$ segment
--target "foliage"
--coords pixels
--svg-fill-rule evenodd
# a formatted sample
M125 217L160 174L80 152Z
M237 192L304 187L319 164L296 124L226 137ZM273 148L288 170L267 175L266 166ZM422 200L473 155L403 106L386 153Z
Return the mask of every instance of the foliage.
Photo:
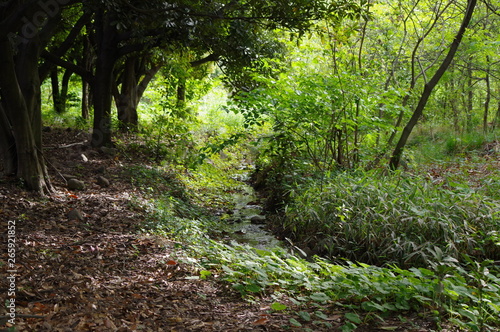
M390 264L395 263L401 266L427 266L436 259L433 254L436 247L443 251L444 255L459 259L464 254L475 256L479 259L500 259L500 248L496 234L500 225L499 220L500 205L494 200L471 187L461 186L452 182L435 185L427 179L418 176L398 175L384 175L373 172L359 172L336 173L325 183L310 182L292 190L292 202L287 208L283 226L286 231L291 232L297 241L310 246L316 252L374 264Z
M273 134L267 138L269 143L263 153L266 157L277 158L287 158L293 156L297 166L302 165L313 171L323 172L336 167L352 167L359 164L360 159L366 162L366 158L360 158L360 154L366 154L376 147L378 133L390 130L392 126L390 119L399 113L403 109L397 106L397 101L402 92L395 89L383 91L375 83L381 79L376 73L369 75L346 71L333 75L328 72L331 60L326 53L322 54L314 47L322 47L321 43L309 48L312 56L304 52L292 54L296 59L290 70L280 74L275 78L254 78L262 81L262 86L246 94L239 96L238 103L233 107L244 114L247 126L264 123L270 121L273 127ZM378 105L384 105L385 119L379 116Z
M497 268L490 260L475 260L466 255L462 264L439 248L433 247L428 250L428 267L413 267L406 269L391 265L380 267L346 261L338 264L316 256L306 260L297 257L283 249L261 250L233 243L229 245L212 240L208 236L217 226L214 220L201 217L185 198L179 200L171 195L174 191L162 190L164 195L151 194L158 199L147 202L146 207L152 212L151 219L143 223L143 231L158 233L178 241L178 260L196 264L200 279L219 279L227 282L249 300L255 299L261 295L268 294L273 297L272 311L293 311L297 316L289 322L291 326L300 327L305 322L312 322L318 326L330 326L329 317L334 307L344 307L344 330L351 330L368 322L382 321L389 316L410 311L416 311L440 324L446 325L449 318L454 325L471 330L492 330L499 326L500 300L500 281ZM140 168L133 170L138 188L147 188L153 183L184 188L181 184L164 173L157 170ZM196 177L196 185L207 175L212 175L199 187L229 188L235 184L225 181L221 187L218 183L225 177L232 177L228 169L213 177L213 167L205 170L201 169ZM343 174L343 186L352 193L354 188L367 194L369 190L365 179L358 177L356 186L348 186L347 174ZM395 191L394 184L389 183L390 191ZM401 176L400 182L409 182ZM195 189L192 182L188 187ZM330 182L325 188L333 187ZM206 196L204 192L198 199ZM354 195L359 199L362 195ZM347 207L342 210L347 213Z
M500 310L500 279L493 274L486 273L488 262L482 263L483 267L469 272L448 259L430 269L416 268L405 270L396 267L383 268L360 264L335 265L317 257L311 262L290 255L281 249L270 251L255 249L234 244L230 246L206 239L200 243L196 222L189 233L192 237L189 241L196 241L198 245L188 246L195 257L203 278L219 276L248 298L254 298L264 293L272 293L276 300L272 310L286 310L281 301L290 298L297 308L297 320L291 321L292 325L300 326L300 320L308 320L312 316L317 324L328 324L328 313L332 305L344 307L348 310L345 315L345 325L354 327L372 319L381 320L393 312L420 311L425 315L445 321L449 314L457 325L470 328L478 328L498 326L498 314ZM299 310L300 308L313 309L313 313Z

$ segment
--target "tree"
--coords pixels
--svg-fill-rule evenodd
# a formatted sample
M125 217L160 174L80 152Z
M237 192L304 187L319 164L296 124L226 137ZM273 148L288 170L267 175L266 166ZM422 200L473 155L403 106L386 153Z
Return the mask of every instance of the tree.
M119 124L122 130L135 130L138 125L138 121L137 108L140 100L149 83L162 67L162 61L155 62L150 54L134 54L127 57L118 72L113 75L116 79L113 90L118 116Z
M309 29L314 21L329 15L341 15L350 10L358 10L358 4L348 0L331 1L315 0L298 0L291 4L287 1L253 0L248 1L232 0L205 2L180 1L175 3L156 0L144 2L131 1L25 0L17 1L7 0L0 3L0 117L0 146L5 170L23 179L27 187L42 193L51 192L51 186L43 158L41 132L40 84L53 70L50 62L81 76L90 85L94 112L94 120L91 144L96 147L111 144L111 108L115 69L118 61L128 55L157 47L167 47L173 50L184 47L195 50L201 59L213 56L219 59L216 41L229 35L232 22L245 22L248 28L259 30L273 29L281 27L294 31L300 35ZM86 26L85 39L92 44L94 61L88 61L89 47L86 53L86 60L76 64L63 57L75 40L74 33L79 33ZM68 28L61 25L61 16L72 6L78 9L80 14L76 24L62 41L47 48L57 32ZM40 66L42 53L47 61ZM229 60L232 55L226 54Z
M4 169L23 180L27 188L43 193L50 193L52 189L43 158L42 147L41 128L39 59L41 52L57 29L60 20L62 4L55 1L49 2L27 0L25 1L4 1L0 7L0 73L0 131L2 156L4 160Z
M234 27L239 25L251 30L273 29L279 26L296 31L301 34L311 26L313 21L334 13L340 16L351 10L359 10L359 5L344 0L336 2L299 0L293 7L283 1L258 1L254 0L204 3L194 3L190 1L183 1L176 3L166 3L162 1L137 2L129 1L91 2L84 4L95 14L91 24L92 33L95 37L93 43L96 54L95 70L89 82L92 91L94 111L94 121L91 145L97 147L104 145L111 145L111 104L114 78L113 74L120 59L130 54L158 47L173 50L185 47L194 50L203 57L204 54L217 55L217 59L226 60L228 64L238 49L242 53L247 50L243 46L249 40L233 38L240 46L232 44L230 49L226 44L222 49L230 52L221 55L220 42L230 40L233 33L238 32ZM49 58L59 65L65 66L61 59ZM81 68L77 69L73 68L75 72L83 72Z
M406 125L392 154L389 164L390 169L394 170L398 168L405 145L414 127L422 115L425 107L433 90L450 65L455 55L473 15L478 0L468 0L467 7L460 27L451 45L445 58L433 76L425 85L417 105L412 116Z

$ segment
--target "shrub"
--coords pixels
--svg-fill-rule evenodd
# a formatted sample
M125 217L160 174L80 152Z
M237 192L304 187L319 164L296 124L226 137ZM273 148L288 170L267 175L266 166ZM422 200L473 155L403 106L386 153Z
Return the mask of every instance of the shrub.
M362 173L345 172L332 177L327 184L309 183L293 193L292 198L293 202L287 207L284 228L292 233L296 240L309 246L316 253L342 257L371 264L384 265L396 263L401 266L426 266L434 260L433 250L436 246L447 256L459 259L463 254L496 260L500 259L500 247L497 234L500 224L498 215L500 205L491 199L469 188L455 187L451 189L434 185L428 180L418 176L398 175L383 176L372 172Z

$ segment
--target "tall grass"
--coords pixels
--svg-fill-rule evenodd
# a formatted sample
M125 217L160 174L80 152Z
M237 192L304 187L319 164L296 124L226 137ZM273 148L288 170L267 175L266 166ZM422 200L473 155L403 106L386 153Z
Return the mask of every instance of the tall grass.
M295 240L307 245L316 253L379 265L397 264L402 267L417 266L427 266L435 260L434 253L437 246L443 255L459 259L465 254L482 259L500 260L500 203L469 188L456 188L450 189L432 184L430 180L419 176L410 176L401 174L385 176L374 172L346 172L337 175L326 184L308 183L292 193L293 202L287 207L284 229L294 234Z

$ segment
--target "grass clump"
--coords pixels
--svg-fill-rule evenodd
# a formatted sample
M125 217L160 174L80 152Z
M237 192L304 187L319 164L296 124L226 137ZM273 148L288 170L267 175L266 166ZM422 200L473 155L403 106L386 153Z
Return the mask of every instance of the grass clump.
M385 176L371 172L345 172L336 175L327 184L309 183L292 192L292 203L288 205L283 228L292 234L296 241L305 244L316 253L379 265L397 264L402 267L420 266L426 267L435 260L434 253L436 246L446 256L459 260L465 254L481 259L500 260L500 239L498 231L500 227L500 203L466 186L449 188L433 184L430 180L420 176L394 175Z

